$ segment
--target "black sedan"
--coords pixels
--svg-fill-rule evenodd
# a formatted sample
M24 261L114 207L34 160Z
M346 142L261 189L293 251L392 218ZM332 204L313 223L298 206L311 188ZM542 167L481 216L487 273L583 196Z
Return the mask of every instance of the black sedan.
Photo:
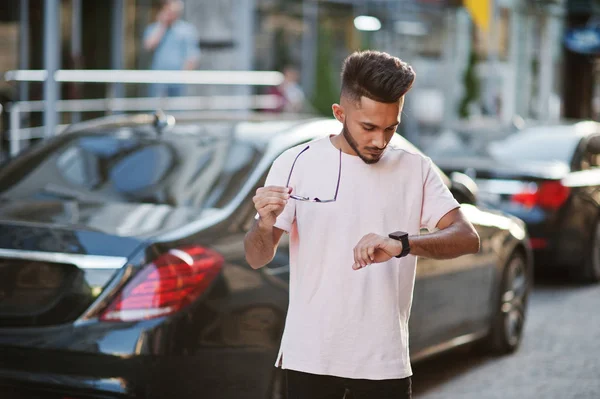
M115 117L74 125L66 132L33 147L0 169L0 390L4 397L111 398L122 397L157 398L273 398L282 396L282 374L274 365L288 304L288 247L284 239L273 262L262 270L252 270L245 262L243 238L254 220L253 194L263 183L271 163L283 150L341 130L337 121L325 119L274 121L189 120L166 129L172 120L148 115ZM508 353L517 349L521 340L531 279L531 250L523 221L511 216L474 206L473 181L458 173L449 185L481 237L481 253L447 261L420 258L410 326L412 360L416 361L457 346L477 341L495 352ZM392 144L413 148L397 134Z
M475 179L479 188L479 197L488 203L518 217L526 222L534 255L536 267L540 269L559 268L565 269L577 279L593 282L600 282L600 123L585 121L555 125L545 125L532 126L488 142L474 138L465 143L429 152L433 159L446 172L458 171L465 172Z

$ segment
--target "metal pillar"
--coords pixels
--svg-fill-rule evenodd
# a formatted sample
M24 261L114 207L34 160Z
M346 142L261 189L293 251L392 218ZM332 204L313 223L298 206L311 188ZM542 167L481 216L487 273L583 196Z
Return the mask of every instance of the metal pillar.
M254 43L254 20L255 0L237 0L237 6L238 14L237 23L238 27L239 49L240 60L237 64L240 70L251 70L253 65Z
M537 22L536 17L534 14L529 13L524 15L523 22L524 34L521 38L524 43L524 55L523 53L519 65L519 76L522 80L519 86L521 90L518 97L520 101L518 111L521 116L526 119L532 116L531 113L532 86L533 78L532 63L535 55L534 40L536 33Z
M45 0L44 15L44 67L47 72L47 77L44 83L44 99L45 103L44 116L44 133L45 137L50 137L54 135L58 120L58 115L56 109L56 102L59 97L59 89L58 84L55 79L55 73L59 68L60 57L59 34L60 21L59 6L59 0Z
M552 90L554 62L553 57L553 50L551 41L555 39L552 35L553 32L551 23L552 16L544 15L541 22L541 37L539 63L538 85L537 112L537 117L539 120L546 121L549 119L549 101Z
M30 45L29 24L30 26L29 17L29 0L20 0L20 12L19 35L19 68L23 70L29 69L29 51ZM26 82L20 82L19 87L19 101L27 101L28 99L29 84Z
M488 58L488 73L486 79L486 85L484 102L487 110L492 113L494 117L499 117L499 112L497 100L500 95L499 91L501 86L500 67L499 63L500 39L500 19L499 8L496 0L491 0L491 18L490 29L487 36L489 45Z
M71 33L71 58L74 64L72 68L79 69L82 67L80 64L82 49L82 9L81 0L72 0L72 10ZM71 115L72 124L81 121L81 112L73 112ZM74 84L75 92L77 98L80 91L80 84Z
M555 93L555 82L557 71L557 58L559 55L559 45L562 32L563 11L559 6L545 8L541 33L540 56L540 69L538 86L539 90L537 115L539 119L547 121L553 120L555 121L560 118L560 106L557 102L557 97Z
M519 102L519 96L518 89L524 89L520 81L519 72L521 45L523 38L523 31L521 28L523 18L515 7L511 9L510 26L509 64L505 83L503 87L504 89L501 113L501 118L503 122L508 123L517 115L518 111L517 103Z
M14 103L10 109L10 115L9 146L9 153L11 158L17 156L20 151L20 124L21 116L20 107L19 103Z
M238 1L233 3L236 5L237 13L237 35L239 46L238 55L239 53L239 61L236 66L243 70L251 70L253 66L254 42L254 20L255 0L236 0ZM249 95L252 93L252 88L248 86L242 86L236 94Z
M111 45L111 68L119 70L124 69L123 55L124 53L124 0L112 0L112 22ZM124 89L122 84L117 83L112 85L110 92L110 97L119 98L124 98Z
M445 72L449 78L442 80L444 95L444 125L449 125L453 122L458 119L457 106L459 98L462 94L460 82L459 66L457 60L457 49L459 41L457 38L458 32L458 20L457 11L451 8L445 9L444 22L444 29L442 53L442 64Z
M318 21L318 2L314 0L304 0L302 9L303 15L302 59L301 74L302 89L308 98L312 98L314 92L315 78L316 60L318 32L317 33Z

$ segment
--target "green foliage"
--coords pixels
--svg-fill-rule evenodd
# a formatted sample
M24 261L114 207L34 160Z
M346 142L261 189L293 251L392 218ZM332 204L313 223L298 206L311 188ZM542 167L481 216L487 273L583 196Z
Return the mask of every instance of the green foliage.
M276 30L274 37L275 55L274 66L275 70L283 71L284 67L291 63L291 56L290 51L285 35L284 29L280 28Z
M336 72L332 60L333 51L331 30L322 24L319 28L318 43L316 62L316 70L314 95L312 101L312 105L316 111L324 116L331 116L331 106L339 100L339 89L335 77Z
M469 104L473 103L478 101L480 96L480 84L475 68L478 61L478 56L475 50L471 49L468 66L463 76L463 84L465 89L465 93L459 107L459 116L466 119L469 115Z

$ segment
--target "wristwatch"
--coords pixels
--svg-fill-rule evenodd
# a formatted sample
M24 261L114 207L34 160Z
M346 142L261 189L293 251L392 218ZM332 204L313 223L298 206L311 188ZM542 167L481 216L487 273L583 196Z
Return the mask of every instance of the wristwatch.
M401 258L407 256L410 252L410 248L409 239L408 241L409 234L406 232L401 231L397 231L390 234L389 233L389 238L391 238L395 240L401 241L402 245L402 251L398 256L397 254L396 258Z

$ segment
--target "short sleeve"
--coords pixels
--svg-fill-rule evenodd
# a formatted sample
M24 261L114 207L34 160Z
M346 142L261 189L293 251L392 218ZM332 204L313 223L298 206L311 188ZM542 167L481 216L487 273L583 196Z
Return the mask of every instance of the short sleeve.
M437 170L429 158L423 158L423 166L422 170L423 182L423 199L421 217L421 227L433 231L442 217L452 210L460 207L459 203L456 201Z
M264 186L278 186L285 187L289 173L289 169L287 166L286 158L289 153L285 153L276 159L273 163L268 174ZM295 205L296 201L293 200L289 200L286 205L283 212L278 217L274 226L289 233L295 220ZM258 214L254 217L258 219Z
M191 59L198 60L201 54L199 46L199 36L197 30L191 25L189 25L189 29L187 30L186 41L185 39L186 45L185 43L186 49L186 59Z

